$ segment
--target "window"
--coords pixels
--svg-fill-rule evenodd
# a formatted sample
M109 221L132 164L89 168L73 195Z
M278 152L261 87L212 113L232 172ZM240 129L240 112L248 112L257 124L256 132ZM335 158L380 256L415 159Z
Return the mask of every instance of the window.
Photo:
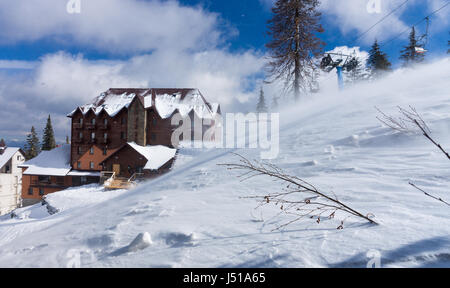
M94 118L91 120L91 124L95 125L96 123L96 119Z
M19 154L17 157L17 161L21 161L21 156Z
M126 124L126 118L122 118L121 120L121 124L124 125Z
M41 183L50 183L51 181L50 176L38 176L38 181Z
M84 185L87 183L87 177L86 176L82 176L81 179L81 184Z
M126 139L125 132L121 132L121 138L122 140Z
M77 163L77 168L80 169L81 169L81 163L79 160Z
M82 153L82 148L79 146L77 149L78 156L79 155L83 154Z
M107 155L107 148L104 148L103 151L103 155Z
M83 133L81 131L79 134L79 139L83 139Z
M106 127L108 124L108 120L106 117L103 122Z
M104 133L104 137L105 143L107 141L108 137L108 133Z
M92 132L91 135L91 140L95 140L95 132Z
M45 192L43 188L39 188L39 195L42 196L46 193Z
M152 141L156 141L157 139L157 137L155 133L151 133L151 139Z
M156 126L157 124L157 120L155 117L152 121L153 126Z
M79 124L83 124L83 118L80 118L79 120Z
M31 187L29 187L28 191L28 195L33 195L33 188Z
M95 147L91 147L90 150L90 155L94 155L94 151L95 153L94 148Z
M90 162L90 169L94 169L95 168L94 163L95 162Z

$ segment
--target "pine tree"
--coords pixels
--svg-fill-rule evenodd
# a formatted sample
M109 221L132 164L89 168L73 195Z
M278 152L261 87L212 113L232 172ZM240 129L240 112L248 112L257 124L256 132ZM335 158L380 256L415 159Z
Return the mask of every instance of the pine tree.
M381 50L377 40L375 40L374 44L373 44L371 49L369 52L369 57L367 61L367 65L369 68L372 76L378 76L384 72L388 71L390 70L391 64L388 59L386 54L383 52Z
M35 130L34 125L31 129L31 131L27 136L27 140L24 149L26 159L29 160L34 158L39 155L40 151L39 139Z
M368 78L368 74L369 74L365 66L365 63L358 57L354 57L352 60L352 69L349 71L347 70L344 72L346 83L350 84L358 82L367 78Z
M69 136L66 136L66 144L70 144L70 141Z
M417 53L416 48L420 46L417 41L416 36L415 28L413 26L409 37L409 43L406 47L405 45L404 48L401 52L401 54L400 58L403 62L403 66L408 66L412 64L423 62L424 58L424 54L422 53Z
M56 146L55 140L54 137L54 132L52 126L50 114L48 117L46 126L44 130L42 145L42 150L45 151L49 151L55 148Z
M275 95L272 99L271 110L276 112L277 110L278 112L279 105L278 101L278 97L276 96Z
M306 91L309 87L308 81L311 79L311 69L315 69L313 59L321 54L324 43L317 37L317 33L322 33L324 30L319 22L321 14L317 10L319 4L319 0L277 0L272 10L272 18L268 22L268 35L273 39L265 45L269 49L271 60L268 65L268 71L273 79L272 81L283 79L285 83L285 88L294 91L295 100L299 99L301 90Z
M1 138L0 141L0 147L6 147L6 144L3 138Z
M267 113L268 110L266 105L264 93L263 89L261 86L259 100L257 106L257 112L260 113Z

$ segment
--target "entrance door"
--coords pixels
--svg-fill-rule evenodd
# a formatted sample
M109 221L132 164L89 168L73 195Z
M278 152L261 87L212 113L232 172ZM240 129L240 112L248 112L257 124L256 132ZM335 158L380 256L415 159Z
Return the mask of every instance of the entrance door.
M120 164L113 164L113 171L117 177L120 173Z

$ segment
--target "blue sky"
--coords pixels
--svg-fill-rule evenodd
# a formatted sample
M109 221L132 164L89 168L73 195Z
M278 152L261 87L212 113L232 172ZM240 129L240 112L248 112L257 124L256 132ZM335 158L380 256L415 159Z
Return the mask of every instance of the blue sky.
M264 45L268 40L266 33L266 22L271 16L270 6L267 0L230 0L226 1L210 0L180 0L180 4L188 6L200 6L204 9L218 14L222 20L219 26L225 30L232 28L238 30L227 33L226 45L232 50L238 50L257 49L265 51ZM37 60L43 55L63 50L72 53L83 53L88 59L123 59L131 55L116 55L108 53L82 45L67 45L50 37L46 37L37 41L23 41L19 43L1 43L0 48L0 59L29 60ZM371 48L366 41L372 40L378 35L368 35L362 40L354 41L360 33L356 28L344 33L340 30L339 23L335 22L335 17L325 12L321 18L326 32L320 36L327 44L326 49L330 50L337 46L359 46L366 51ZM429 49L431 55L443 55L447 50L447 42L449 29L441 29L449 25L441 18L434 16L431 20ZM408 5L397 17L410 26L429 14L431 6L428 1L410 1L414 3ZM393 63L397 63L400 47L405 44L408 33L403 33L400 37L383 48L389 55ZM373 15L373 24L391 11L389 9L382 9L382 13ZM425 21L417 27L420 33L425 33ZM439 13L442 15L448 15L447 8ZM369 0L358 0L362 2Z
M107 88L120 86L137 87L199 87L210 101L220 102L228 110L248 110L253 106L259 87L262 83L266 51L263 45L269 40L266 35L266 22L271 16L270 8L273 0L188 0L172 1L150 0L80 0L82 13L68 14L66 8L67 0L17 0L0 2L0 100L3 104L0 108L0 113L8 117L0 117L0 137L19 140L24 139L31 123L36 123L39 132L49 114L53 115L57 137L63 140L68 133L68 120L66 116L74 107L85 103ZM326 50L331 50L337 46L358 46L367 51L376 37L383 43L402 32L431 12L446 4L449 0L410 0L393 14L356 42L356 37L406 0L322 0L319 10L323 13L322 20L325 31L320 37L327 43ZM428 59L445 57L448 46L450 5L431 18ZM404 33L398 39L382 47L397 68L400 47L406 44L408 33ZM368 13L367 6L368 1L377 1L381 4L379 13ZM277 87L265 87L268 97L277 95ZM425 32L425 22L416 27L420 34Z

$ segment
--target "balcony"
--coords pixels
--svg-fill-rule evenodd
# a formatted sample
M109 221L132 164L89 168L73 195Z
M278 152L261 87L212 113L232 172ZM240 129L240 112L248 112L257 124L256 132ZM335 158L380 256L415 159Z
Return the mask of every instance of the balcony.
M31 181L31 185L33 186L48 187L65 187L64 179L57 179L56 181L44 180L37 180L35 179Z
M87 129L92 129L90 130L96 129L96 124L88 123L86 123L85 126Z
M83 123L73 123L73 128L76 129L82 129L83 127Z

